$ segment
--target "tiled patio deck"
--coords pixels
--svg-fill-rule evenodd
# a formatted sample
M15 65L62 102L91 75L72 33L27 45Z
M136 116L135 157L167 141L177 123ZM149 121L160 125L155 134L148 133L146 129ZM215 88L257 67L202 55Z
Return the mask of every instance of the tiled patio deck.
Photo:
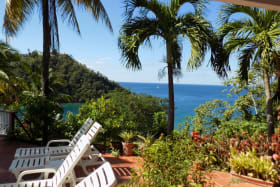
M8 171L9 166L12 161L16 148L21 147L30 147L30 145L21 143L14 141L7 141L4 136L0 136L0 183L16 182L16 179L13 174ZM118 159L113 156L108 154L104 154L105 159L111 163L119 184L122 183L130 178L132 168L138 168L140 165L137 157L133 156L125 157L127 156L120 156ZM222 172L215 171L211 173L212 179L214 186L225 187L225 186L236 187L258 187L252 184L242 182L232 178L230 174ZM79 168L77 168L77 171L80 172ZM78 176L83 174L77 174Z
M16 148L21 147L30 147L30 145L21 143L14 141L7 141L4 136L0 136L0 183L16 182L16 179L13 174L8 171L8 169L13 159ZM112 166L119 183L122 183L130 178L131 174L131 169L139 167L139 165L137 161L139 159L135 156L120 156L119 158L115 158L115 157L109 154L104 154L105 159L110 162ZM77 176L79 176L83 175L82 173L78 173ZM78 167L77 170L78 172L82 172L81 171Z

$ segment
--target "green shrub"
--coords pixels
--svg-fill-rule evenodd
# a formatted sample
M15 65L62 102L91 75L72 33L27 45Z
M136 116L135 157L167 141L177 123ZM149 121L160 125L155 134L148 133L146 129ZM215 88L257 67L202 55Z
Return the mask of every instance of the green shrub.
M204 158L208 151L202 145L201 149L197 149L196 144L192 140L188 133L183 132L179 133L175 131L173 136L163 137L162 136L154 142L151 146L143 148L142 156L143 160L143 169L138 172L138 176L135 177L126 185L131 186L157 186L161 187L168 186L196 186L200 185L202 186L205 182L205 178L203 177L207 170Z
M90 100L79 109L79 113L77 116L78 120L83 121L89 117L98 122L104 127L100 132L101 136L96 137L98 142L102 141L107 144L110 141L121 141L121 138L119 136L120 132L125 131L132 131L136 134L142 135L146 135L147 133L156 134L165 133L167 128L167 117L165 111L166 106L165 104L165 100L158 98L150 96L142 95L138 95L134 93L122 92L114 92L106 96L106 98L102 97L96 100Z
M85 120L81 120L77 117L72 112L68 112L66 115L66 119L57 125L57 131L61 132L60 133L60 137L66 138L68 139L72 139L73 137L81 127L84 124Z
M271 181L278 184L279 180L278 173L276 169L274 169L274 164L271 160L264 157L258 157L255 150L250 151L246 153L242 152L238 153L233 148L231 152L230 164L232 171L238 174L246 175L252 177Z
M29 136L23 131L19 124L15 127L15 131L11 135L18 139L22 139L32 141L41 141L43 136L43 131L46 125L46 134L49 139L60 136L62 134L57 129L58 125L62 122L63 109L60 104L52 100L42 96L23 96L21 101L24 109L21 114L22 115L21 122L27 131Z
M267 130L267 124L263 122L253 121L248 121L242 120L244 121L238 120L232 120L230 121L224 121L220 124L219 128L215 131L216 136L224 136L228 138L230 138L234 136L235 135L241 136L244 132L248 133L249 136L256 135L254 136L259 135L265 133Z
M120 150L119 150L112 148L111 153L113 156L118 157L120 154Z

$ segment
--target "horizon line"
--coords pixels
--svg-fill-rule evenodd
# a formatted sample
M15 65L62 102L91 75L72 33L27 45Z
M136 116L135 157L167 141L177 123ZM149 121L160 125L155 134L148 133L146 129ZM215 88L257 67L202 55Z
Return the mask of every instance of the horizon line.
M193 85L208 86L225 86L227 85L221 84L205 84L189 83L174 83L174 85ZM135 82L119 81L115 81L118 83L134 83L138 84L136 83L141 84L169 84L166 82L159 82L161 83L157 82Z

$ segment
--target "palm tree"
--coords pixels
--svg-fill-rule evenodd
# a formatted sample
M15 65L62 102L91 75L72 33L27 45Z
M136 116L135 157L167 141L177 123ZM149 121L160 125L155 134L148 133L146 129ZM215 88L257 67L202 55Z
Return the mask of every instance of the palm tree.
M35 7L39 9L41 14L43 26L43 57L41 67L41 77L42 95L48 97L50 93L49 84L49 73L50 51L52 49L59 49L59 40L58 25L57 14L59 9L62 19L68 22L79 35L80 33L79 25L77 20L73 2L74 1L68 0L6 0L6 3L4 19L4 30L7 37L11 37L15 36L18 31L22 28L24 24L33 12ZM105 23L108 28L112 31L112 27L106 11L103 6L100 0L74 0L75 4L80 7L90 11L93 17L96 21L101 20ZM44 133L43 142L47 142L47 128L48 124L44 124Z
M219 75L225 75L226 66L221 67L217 61L215 61L215 57L218 56L218 43L215 39L212 28L209 22L201 16L201 9L204 7L200 0L172 0L169 4L159 2L159 0L124 0L125 6L125 13L126 17L125 24L122 25L119 38L119 48L121 49L123 61L126 67L135 70L141 69L141 63L138 54L139 47L143 44L150 45L150 40L153 38L160 38L164 40L166 44L166 61L168 74L169 96L168 127L168 134L171 134L174 128L174 97L173 74L181 70L182 46L180 40L183 37L187 37L191 44L191 55L188 64L188 68L196 68L200 66L204 60L205 54L209 47L215 44L217 48L213 48L211 56L212 65ZM188 12L183 15L178 15L178 12L181 6L186 3L190 3L195 8L195 13ZM140 9L140 15L133 16L137 9ZM154 16L147 15L151 12Z
M240 54L238 59L240 70L240 75L243 80L248 80L248 72L252 66L257 66L262 69L264 82L266 98L266 116L268 128L268 136L270 137L274 132L273 109L272 96L270 82L270 78L273 72L272 72L277 62L274 57L274 55L279 46L280 26L280 12L242 6L236 5L224 5L220 14L220 18L223 24L218 32L224 37L224 45L226 57L229 58L230 54L237 51ZM241 18L237 20L230 21L231 16L236 13L244 13L249 17L245 18Z
M14 62L19 61L20 57L17 51L13 49L7 44L1 41L0 42L0 96L9 100L13 97L14 97L23 90L27 86L24 80L20 78L15 76L15 74L11 71L13 67L11 63Z

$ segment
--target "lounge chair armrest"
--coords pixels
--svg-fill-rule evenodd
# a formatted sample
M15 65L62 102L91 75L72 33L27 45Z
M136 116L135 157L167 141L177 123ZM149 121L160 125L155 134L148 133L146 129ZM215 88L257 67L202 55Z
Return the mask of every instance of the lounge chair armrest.
M72 142L70 140L66 139L61 139L59 140L51 140L48 142L46 147L49 147L51 145L49 144L56 143L66 143L70 144Z
M98 149L96 149L94 145L91 145L90 147L92 152L94 152L98 154L100 153Z
M101 153L98 154L98 155L100 159L104 162L108 161L103 157Z
M21 173L20 174L17 179L17 183L19 183L25 175L33 174L44 173L45 175L48 174L48 175L52 173L54 173L55 175L56 171L56 170L52 168L45 168L41 169L37 169L24 171Z

